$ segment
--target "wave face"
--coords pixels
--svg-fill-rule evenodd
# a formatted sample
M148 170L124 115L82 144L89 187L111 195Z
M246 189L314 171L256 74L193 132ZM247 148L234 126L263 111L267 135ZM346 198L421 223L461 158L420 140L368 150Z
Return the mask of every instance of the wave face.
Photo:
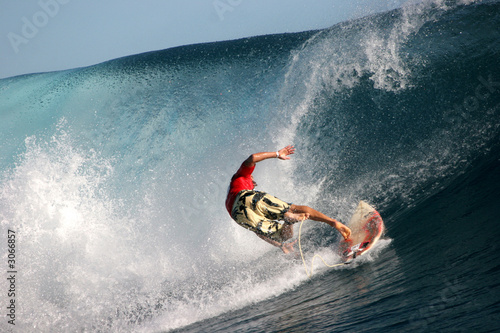
M496 254L499 232L497 207L500 197L500 5L498 1L473 2L429 1L405 4L402 8L311 32L257 37L239 40L181 47L123 58L86 68L0 79L0 143L0 217L3 233L1 247L3 262L7 263L7 230L16 232L16 329L25 332L90 331L336 331L487 331L499 327L499 263ZM294 143L298 152L287 162L265 161L254 172L260 188L288 201L307 204L346 222L361 198L377 206L387 225L386 238L370 256L342 269L327 269L318 264L310 282L301 263L283 257L280 252L231 221L223 205L229 179L242 161L253 152L279 148ZM339 236L327 226L311 222L304 225L303 244L308 259L318 252L329 262L339 262L334 252ZM2 332L13 328L4 317L0 324ZM5 278L0 284L2 292L10 289Z

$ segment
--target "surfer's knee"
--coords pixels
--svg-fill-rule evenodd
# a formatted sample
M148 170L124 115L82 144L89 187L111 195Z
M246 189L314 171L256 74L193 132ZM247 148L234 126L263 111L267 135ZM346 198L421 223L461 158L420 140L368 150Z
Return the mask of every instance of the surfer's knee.
M293 224L300 221L309 219L309 214L307 213L299 212L290 210L284 214L285 221L286 221Z
M310 213L312 210L313 209L308 206L302 205L298 205L292 204L290 207L290 211L294 213L306 213L310 214Z

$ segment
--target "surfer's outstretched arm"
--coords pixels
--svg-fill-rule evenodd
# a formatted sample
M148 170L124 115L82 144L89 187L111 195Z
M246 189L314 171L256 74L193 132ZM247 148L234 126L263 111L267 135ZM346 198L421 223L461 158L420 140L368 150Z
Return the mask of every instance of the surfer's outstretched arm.
M257 163L266 159L273 158L278 158L283 160L287 160L291 158L287 155L289 155L293 154L295 150L294 146L290 145L283 148L276 152L262 152L253 154L248 157L244 162L245 166L250 167L254 166Z

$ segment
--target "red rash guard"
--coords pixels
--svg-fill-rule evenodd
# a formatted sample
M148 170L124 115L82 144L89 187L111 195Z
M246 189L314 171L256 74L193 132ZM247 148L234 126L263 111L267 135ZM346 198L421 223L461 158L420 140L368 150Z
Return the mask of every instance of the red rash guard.
M255 165L251 167L245 166L244 162L233 176L231 180L230 185L229 191L225 202L227 211L231 216L232 207L237 196L240 191L245 190L254 190L254 185L251 176L255 168Z

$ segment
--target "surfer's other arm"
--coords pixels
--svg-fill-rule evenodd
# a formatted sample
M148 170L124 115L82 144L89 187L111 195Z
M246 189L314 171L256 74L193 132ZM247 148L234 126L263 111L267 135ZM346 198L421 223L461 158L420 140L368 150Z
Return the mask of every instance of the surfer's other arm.
M245 166L250 167L255 166L255 164L266 159L273 158L278 158L283 160L287 160L291 158L288 155L294 154L295 150L294 146L290 145L283 148L276 152L265 152L255 153L249 156L244 162Z

